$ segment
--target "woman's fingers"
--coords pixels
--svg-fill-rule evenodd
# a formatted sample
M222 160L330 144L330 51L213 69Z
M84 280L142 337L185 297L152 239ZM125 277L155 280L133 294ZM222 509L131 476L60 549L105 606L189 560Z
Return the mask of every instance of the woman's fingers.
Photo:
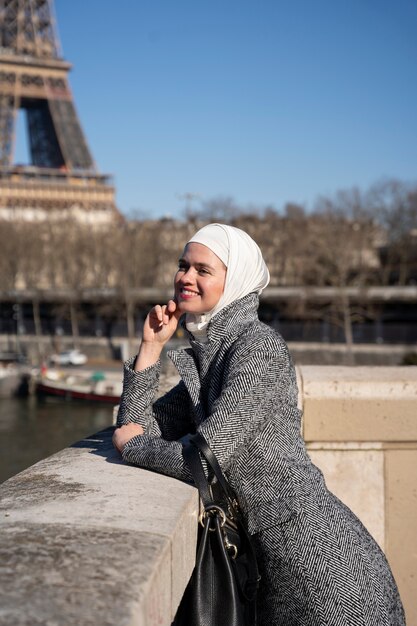
M157 342L164 345L172 336L175 333L181 313L178 309L178 306L174 300L170 300L166 305L156 305L152 308L147 317L144 325L142 339L146 342Z
M170 316L169 314L169 310L167 305L163 305L162 310L163 315L162 320L163 324L165 324L165 325L169 323Z
M163 307L160 306L162 305L155 305L154 310L155 315L158 321L161 323L163 322Z
M166 305L160 306L162 305L155 305L151 311L150 312L149 317L152 318L156 319L160 326L167 323L166 315L165 311L166 309Z
M169 324L170 320L173 316L178 320L181 315L180 311L178 309L177 304L174 300L170 300L166 305L155 305L154 309L155 315L157 319L160 323L160 325L165 325Z
M182 313L179 308L177 302L174 300L169 300L168 304L167 305L169 312L171 316L175 317L177 321L179 320L182 315Z

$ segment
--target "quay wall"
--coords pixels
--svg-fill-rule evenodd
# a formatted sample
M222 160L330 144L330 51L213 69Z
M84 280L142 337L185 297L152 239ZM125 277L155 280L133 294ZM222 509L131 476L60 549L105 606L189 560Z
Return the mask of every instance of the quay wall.
M22 351L33 365L38 365L56 352L73 348L74 344L87 355L89 361L98 363L112 360L121 361L136 353L139 345L139 339L129 340L123 336L115 336L110 339L105 337L80 336L75 340L70 336L44 335L37 337L33 335L23 335L15 336L0 334L0 352L15 351ZM350 354L345 343L302 341L289 341L288 345L295 363L302 365L306 364L313 365L373 365L390 366L401 365L408 354L417 354L417 344L400 343L396 344L384 343L379 344L355 343ZM184 340L178 338L173 341L169 347L176 347L184 344Z
M169 626L193 566L197 521L198 499L195 488L165 476L123 464L111 444L111 428L85 439L29 468L0 485L0 626L69 625L90 626ZM304 411L303 431L312 460L323 470L329 487L360 517L385 551L399 586L406 610L408 626L417 626L417 604L415 600L417 562L417 367L364 367L302 366L297 368L300 392L299 401Z

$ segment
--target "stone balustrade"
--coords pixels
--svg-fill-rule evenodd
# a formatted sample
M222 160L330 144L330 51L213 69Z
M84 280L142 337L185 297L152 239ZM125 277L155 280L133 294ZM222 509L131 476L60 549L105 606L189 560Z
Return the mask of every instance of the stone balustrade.
M197 520L198 496L194 488L173 479L123 464L111 444L111 428L90 437L40 462L2 484L0 488L0 626L96 626L169 626L193 566ZM355 511L385 550L397 580L406 609L408 626L417 626L417 608L415 600L417 569L417 367L332 367L304 366L298 368L300 399L304 412L303 431L312 459L323 471L330 488Z
M311 458L323 471L329 488L356 513L384 550L395 576L406 610L408 626L417 626L416 582L417 578L417 367L367 367L301 366L299 371L300 402L304 412L303 432Z

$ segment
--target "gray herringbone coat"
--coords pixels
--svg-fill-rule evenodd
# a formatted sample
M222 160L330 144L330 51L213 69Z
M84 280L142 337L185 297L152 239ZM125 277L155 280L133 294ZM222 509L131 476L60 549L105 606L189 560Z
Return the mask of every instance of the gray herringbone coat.
M191 348L169 353L181 376L181 382L166 395L154 402L159 376L159 363L139 373L133 371L131 362L126 363L124 387L117 423L138 422L144 427L145 434L128 441L122 455L126 461L185 480L192 480L183 460L180 438L198 428L209 443L237 495L256 548L262 577L259 598L259 626L399 626L405 624L402 608L397 589L385 557L369 534L352 512L327 490L321 473L310 461L301 435L295 372L285 342L275 331L260 322L257 315L258 296L252 294L228 306L212 319L208 331L209 342L203 345L190 336Z

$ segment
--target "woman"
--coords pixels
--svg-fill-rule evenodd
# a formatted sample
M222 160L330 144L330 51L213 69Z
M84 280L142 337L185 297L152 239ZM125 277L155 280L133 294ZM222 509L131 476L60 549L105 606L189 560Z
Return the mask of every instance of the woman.
M406 623L395 583L383 553L354 514L326 489L322 473L310 462L301 436L295 372L285 342L276 332L259 321L257 313L259 295L269 282L269 274L258 246L245 232L230 226L212 224L199 230L186 245L175 277L175 297L167 305L154 307L146 318L139 355L126 364L124 385L114 442L126 461L185 480L192 480L183 460L181 438L198 429L208 442L236 493L249 531L253 535L261 576L258 613L260 626L398 626ZM155 402L162 348L173 335L183 313L191 348L169 353L183 380L176 387Z

